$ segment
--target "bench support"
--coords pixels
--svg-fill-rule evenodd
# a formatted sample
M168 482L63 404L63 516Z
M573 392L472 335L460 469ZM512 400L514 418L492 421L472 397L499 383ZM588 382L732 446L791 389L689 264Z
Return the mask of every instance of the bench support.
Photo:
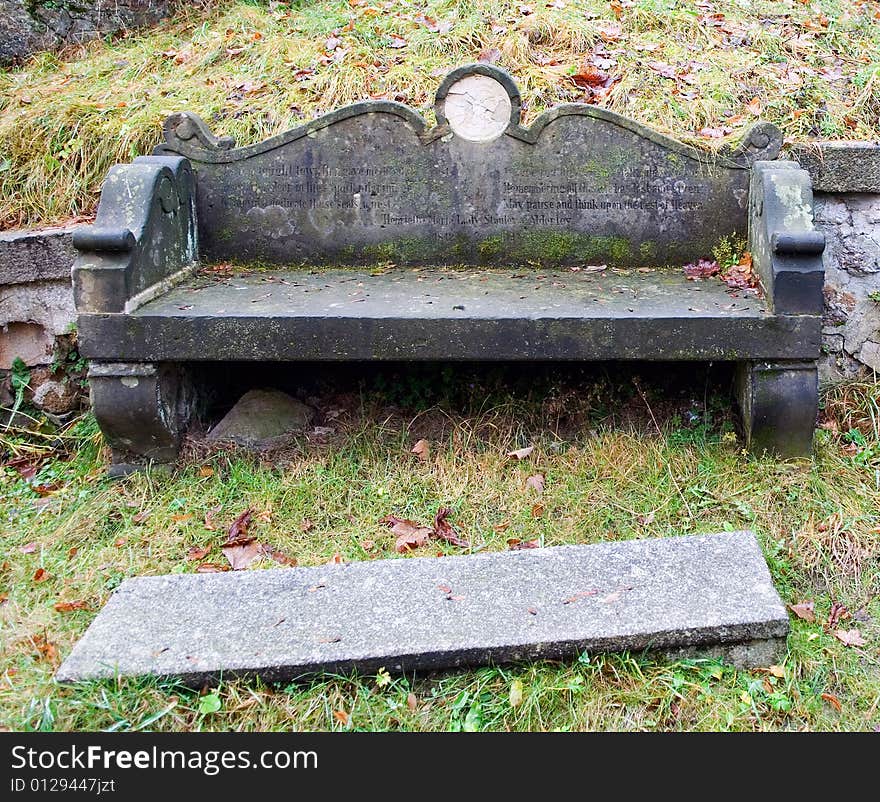
M818 409L818 379L816 362L777 362L751 361L738 363L736 393L742 415L746 447L756 455L766 451L784 458L805 457L811 456L813 435Z
M123 476L151 465L168 465L176 460L182 435L188 424L194 407L192 390L184 372L178 366L165 364L91 362L89 373L92 407L98 423L111 449L112 461L109 474L115 477Z

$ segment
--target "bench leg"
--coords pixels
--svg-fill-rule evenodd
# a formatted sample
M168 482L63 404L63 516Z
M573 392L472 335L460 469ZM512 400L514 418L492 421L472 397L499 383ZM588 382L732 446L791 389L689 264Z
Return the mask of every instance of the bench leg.
M100 428L111 449L112 461L109 471L110 476L123 476L151 465L167 465L174 462L177 456L181 437L186 428L193 405L183 372L176 366L147 363L113 363L91 362L89 374L92 407Z
M811 456L813 436L818 409L818 378L816 362L771 362L755 361L739 363L737 370L737 396L742 415L746 446L752 453L760 454L766 451L783 458Z

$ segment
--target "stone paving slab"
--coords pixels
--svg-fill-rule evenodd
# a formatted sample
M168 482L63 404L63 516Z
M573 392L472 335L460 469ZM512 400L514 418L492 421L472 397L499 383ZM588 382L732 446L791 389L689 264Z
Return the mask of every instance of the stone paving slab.
M270 682L323 671L411 671L572 656L582 651L651 650L677 654L707 653L720 655L739 665L766 665L775 660L788 632L788 615L773 586L758 543L751 532L726 533L437 558L391 559L316 567L131 578L122 583L57 672L57 681L70 682L120 675L174 677L195 685L223 676L258 676Z

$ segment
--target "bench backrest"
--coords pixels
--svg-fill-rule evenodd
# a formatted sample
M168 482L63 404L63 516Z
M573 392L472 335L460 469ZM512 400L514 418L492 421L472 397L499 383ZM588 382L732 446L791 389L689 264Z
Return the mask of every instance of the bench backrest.
M778 130L764 122L753 127L737 150L711 156L675 141L622 116L584 104L563 105L546 112L528 129L521 125L520 93L510 76L494 66L479 64L459 68L448 75L436 93L434 127L405 105L384 101L359 102L256 145L236 149L232 140L215 138L196 114L182 113L169 117L157 155L187 157L195 176L199 250L205 259L293 263L301 261L359 263L387 260L403 263L678 265L710 252L721 236L747 234L750 165L757 159L775 159L782 141Z

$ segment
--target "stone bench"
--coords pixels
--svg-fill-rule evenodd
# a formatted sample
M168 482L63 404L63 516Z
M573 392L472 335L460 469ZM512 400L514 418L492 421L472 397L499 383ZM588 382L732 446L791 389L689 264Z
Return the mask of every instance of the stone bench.
M114 472L121 473L149 462L172 462L200 392L191 367L207 361L468 360L712 360L738 363L738 395L748 447L788 456L809 455L817 409L824 238L813 226L810 177L793 162L777 160L782 135L765 122L751 128L739 148L710 156L623 117L585 104L560 105L523 128L519 92L510 75L483 63L460 68L447 75L436 93L436 126L402 104L384 101L359 102L256 145L238 148L227 138L216 138L195 114L170 116L155 154L112 169L105 182L95 225L76 231L74 281L81 349L89 361L94 412L113 452ZM681 270L729 236L745 238L762 291L733 292L717 277L693 282Z

